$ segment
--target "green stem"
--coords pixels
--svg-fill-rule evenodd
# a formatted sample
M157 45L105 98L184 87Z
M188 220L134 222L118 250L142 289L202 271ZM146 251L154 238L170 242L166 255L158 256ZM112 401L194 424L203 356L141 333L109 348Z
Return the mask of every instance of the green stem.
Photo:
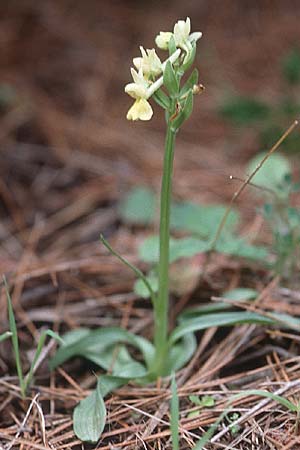
M163 174L161 187L160 208L160 238L159 257L158 270L159 284L157 298L154 309L154 343L156 351L154 365L154 370L157 376L163 375L164 365L166 359L168 332L168 318L169 296L169 252L170 230L170 210L172 186L172 179L175 139L177 130L173 126L170 118L174 112L175 106L173 103L169 116L166 135Z

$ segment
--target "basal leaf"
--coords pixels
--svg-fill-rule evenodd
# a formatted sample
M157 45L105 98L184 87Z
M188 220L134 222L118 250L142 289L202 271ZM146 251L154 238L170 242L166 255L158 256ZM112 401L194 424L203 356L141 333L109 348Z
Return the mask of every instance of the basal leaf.
M101 390L100 382L98 381L96 389L87 397L79 403L76 407L73 414L74 427L74 431L77 437L82 441L94 443L98 441L106 424L106 409Z
M193 333L189 333L191 334L186 334L183 338L170 348L169 351L166 364L166 375L172 373L173 371L175 372L185 366L185 364L189 362L196 350L197 346L197 342L195 337Z
M236 301L243 301L255 299L258 295L258 293L255 289L247 288L236 288L231 290L224 292L223 296L224 298Z
M253 178L252 182L260 186L265 187L274 191L280 196L284 194L282 187L281 187L284 182L286 175L291 174L291 167L288 160L284 156L279 153L275 153L269 157L256 174ZM251 174L262 160L267 153L260 153L253 158L248 165L247 170L247 174ZM256 188L255 192L259 192Z
M187 309L179 316L178 320L181 322L201 315L214 313L226 310L232 308L232 304L228 303L220 301L221 302L211 302L206 304L202 304L196 307ZM256 290L248 288L237 288L226 292L221 296L223 297L237 302L239 301L243 301L255 299L258 295L258 292Z
M171 212L171 227L174 229L193 233L198 235L203 238L208 239L214 236L227 208L222 205L200 205L188 202L183 202L172 205ZM238 213L232 209L227 219L224 229L224 234L235 229L238 223L239 219Z
M170 263L174 262L181 258L188 258L196 255L197 254L205 252L209 250L209 243L200 239L191 237L188 237L179 239L170 238ZM159 258L159 236L150 236L142 243L139 249L139 255L140 259L148 263L157 263Z
M81 338L78 334L78 340L68 345L61 346L52 359L49 366L53 369L67 360L76 356L87 358L91 357L93 361L98 364L105 369L107 368L107 355L108 349L117 344L129 344L138 349L142 354L147 365L151 364L154 354L154 347L149 341L142 337L133 334L123 329L115 327L107 327L94 330L90 330L90 333Z
M150 293L143 280L139 279L135 282L134 287L134 292L139 296L146 299L150 297ZM158 290L158 278L156 274L152 272L146 277L146 278L151 286L152 289L155 294Z
M129 224L138 225L148 225L153 222L155 218L156 208L156 197L154 192L147 188L142 187L138 187L131 190L125 197L121 203L119 210L121 217L123 221Z
M246 323L252 323L270 325L276 323L276 321L255 313L249 312L224 312L220 313L201 315L187 320L180 323L174 330L171 334L169 339L171 344L175 342L186 334L191 333L213 327L225 326L229 326Z
M266 248L267 247L249 244L243 239L233 236L228 236L227 239L222 239L217 242L216 246L216 250L221 253L227 254L240 257L249 259L266 261L268 257L269 253Z

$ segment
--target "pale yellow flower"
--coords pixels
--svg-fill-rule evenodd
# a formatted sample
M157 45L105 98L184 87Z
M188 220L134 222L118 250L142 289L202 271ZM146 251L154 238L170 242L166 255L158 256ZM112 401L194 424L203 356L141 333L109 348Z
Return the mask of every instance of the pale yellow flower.
M175 24L174 29L174 38L176 46L184 49L189 37L191 29L191 24L190 19L191 18L187 17L186 21L182 20L180 20Z
M172 36L172 33L170 32L160 32L159 35L156 36L155 41L155 42L159 49L168 50L168 48L169 42Z
M126 117L128 120L132 120L134 121L138 120L142 120L146 121L151 119L153 112L152 108L150 104L146 99L142 98L138 99L137 99L129 110Z
M144 77L142 65L137 72L135 69L131 68L131 72L134 82L130 83L125 86L125 92L135 99L133 106L129 110L127 114L127 120L150 120L153 114L152 108L150 104L147 100L163 85L163 76L159 77L158 79L153 82L150 81ZM164 63L161 64L161 72L166 68L167 61L174 62L180 56L181 50L177 49Z
M125 86L125 92L129 94L135 101L133 105L129 110L126 116L128 120L150 120L152 116L153 112L151 106L147 100L149 95L148 90L149 83L144 77L143 72L141 67L137 73L135 69L131 69L131 73L134 81L134 83L130 83Z
M149 49L145 50L142 46L140 48L142 57L138 57L133 59L133 63L138 70L142 69L143 75L147 78L156 77L161 74L162 70L162 64L154 49Z
M131 68L131 72L134 82L135 83L130 83L125 86L125 92L132 97L136 99L143 98L147 99L148 97L148 91L149 83L144 77L143 72L141 67L137 73L135 69Z

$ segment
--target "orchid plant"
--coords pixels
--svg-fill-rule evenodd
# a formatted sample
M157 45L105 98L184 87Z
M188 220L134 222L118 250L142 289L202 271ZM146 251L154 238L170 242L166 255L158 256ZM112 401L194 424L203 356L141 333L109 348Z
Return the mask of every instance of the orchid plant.
M127 120L150 120L154 114L150 101L152 99L165 110L166 124L166 133L160 203L158 282L157 290L143 273L113 249L102 235L101 240L108 250L133 271L149 292L153 308L154 322L154 335L153 342L117 327L103 328L94 330L84 329L73 330L63 336L64 342L51 362L52 369L73 356L81 356L98 365L109 373L99 376L96 389L74 409L74 429L77 436L84 441L96 442L100 437L106 423L106 411L103 398L112 390L133 380L139 383L149 383L160 377L169 375L181 368L189 361L196 349L196 340L194 332L214 326L228 326L240 323L254 323L273 324L273 320L255 313L240 311L226 312L222 309L204 308L191 317L182 316L177 327L169 334L169 273L170 251L170 213L174 151L176 136L181 127L192 113L194 97L204 89L198 82L198 72L195 68L186 81L182 83L184 75L188 72L195 60L197 42L203 34L199 32L191 33L191 21L187 18L176 23L172 32L160 32L155 41L158 48L169 53L163 63L154 49L145 49L140 46L141 56L133 59L134 68L130 69L133 81L125 86L125 92L135 100L127 114ZM128 346L133 347L141 354L136 360L128 350Z

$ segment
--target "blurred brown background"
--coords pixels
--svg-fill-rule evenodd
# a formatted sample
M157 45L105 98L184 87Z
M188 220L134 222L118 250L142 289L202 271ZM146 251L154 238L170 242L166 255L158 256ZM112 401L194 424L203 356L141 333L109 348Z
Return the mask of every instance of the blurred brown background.
M177 144L174 190L175 196L203 201L227 202L234 190L227 177L231 172L241 176L248 158L259 150L252 127L244 127L243 133L226 123L216 114L216 110L225 97L235 92L259 96L271 103L285 89L278 71L279 61L286 52L300 42L300 3L296 1L263 0L259 1L208 0L160 1L33 1L1 1L0 8L0 175L2 262L2 271L13 270L31 231L41 220L44 225L39 233L37 249L47 250L54 255L63 254L59 247L63 241L63 250L97 239L99 231L109 229L116 221L115 212L108 210L132 184L149 184L158 189L160 180L164 131L163 113L156 106L153 120L145 123L129 123L125 117L132 100L124 93L124 85L130 81L130 68L133 57L139 55L139 44L150 49L154 44L154 37L161 30L171 30L177 19L191 18L193 31L203 31L203 37L199 42L196 64L200 73L200 80L206 87L205 93L198 98L192 118L182 129Z

